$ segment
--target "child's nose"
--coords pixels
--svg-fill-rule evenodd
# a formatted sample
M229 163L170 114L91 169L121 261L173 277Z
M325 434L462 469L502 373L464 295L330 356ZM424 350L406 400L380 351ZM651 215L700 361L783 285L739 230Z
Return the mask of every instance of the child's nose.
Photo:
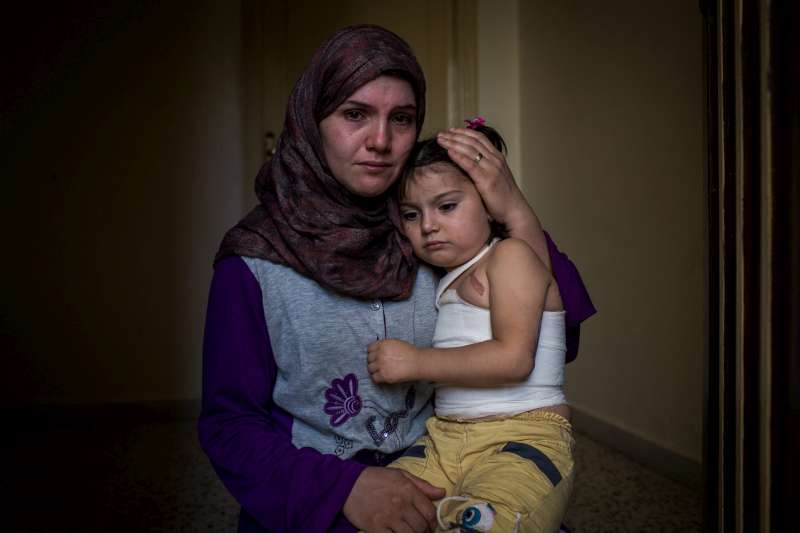
M423 217L422 222L422 230L426 233L430 233L438 229L438 225L433 217L427 216L428 217Z

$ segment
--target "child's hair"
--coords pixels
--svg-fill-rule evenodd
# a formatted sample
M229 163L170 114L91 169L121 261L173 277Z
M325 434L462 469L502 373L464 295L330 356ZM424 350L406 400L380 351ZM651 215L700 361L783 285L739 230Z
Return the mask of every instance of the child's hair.
M416 169L439 163L449 164L459 171L466 179L470 179L460 166L451 159L446 149L440 145L435 137L418 141L412 150L402 174L398 181L397 192L399 199L404 197L409 182L412 178ZM500 134L494 128L484 125L478 125L470 128L485 135L495 148L505 155L507 151L506 143ZM492 220L491 227L493 236L502 236L506 234L504 228Z

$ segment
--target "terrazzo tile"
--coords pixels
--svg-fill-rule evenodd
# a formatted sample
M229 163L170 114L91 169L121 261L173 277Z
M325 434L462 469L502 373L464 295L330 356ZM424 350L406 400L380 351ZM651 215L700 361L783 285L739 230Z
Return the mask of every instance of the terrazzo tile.
M590 532L594 533L655 532L702 532L702 498L700 494L676 482L659 475L618 453L601 445L582 434L576 434L576 479L574 492L565 521L574 533Z
M236 530L238 506L220 482L198 444L194 421L150 423L77 424L66 427L30 426L16 433L14 440L0 444L0 454L13 459L6 468L11 505L10 531L75 532L113 531L120 532L232 532ZM576 437L576 486L565 521L574 533L675 532L701 532L701 500L698 494L645 468L579 433Z

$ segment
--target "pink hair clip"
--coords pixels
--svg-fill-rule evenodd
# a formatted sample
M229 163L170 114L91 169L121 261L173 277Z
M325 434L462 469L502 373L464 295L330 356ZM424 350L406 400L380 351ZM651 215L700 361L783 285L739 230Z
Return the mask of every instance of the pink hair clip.
M478 116L472 119L465 119L466 127L475 130L479 127L485 125L486 119L482 117Z

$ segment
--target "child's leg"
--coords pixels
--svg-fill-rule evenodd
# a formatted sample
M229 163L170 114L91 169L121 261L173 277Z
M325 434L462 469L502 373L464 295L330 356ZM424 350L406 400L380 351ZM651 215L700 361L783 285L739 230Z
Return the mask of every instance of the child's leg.
M458 475L457 473L446 471L447 463L443 462L440 454L442 447L449 440L446 435L442 435L434 417L427 422L428 434L417 440L403 455L387 466L404 470L420 478L437 487L445 489L447 495L450 495Z
M466 499L450 499L441 503L439 511L447 527L469 527L476 531L518 532L557 532L565 512L572 489L574 473L572 454L573 442L569 423L557 415L533 411L503 422L484 422L476 424L476 434L479 430L483 435L475 435L472 439L476 444L483 439L497 438L499 432L510 440L497 446L491 454L468 471L460 484L455 487L453 493Z

